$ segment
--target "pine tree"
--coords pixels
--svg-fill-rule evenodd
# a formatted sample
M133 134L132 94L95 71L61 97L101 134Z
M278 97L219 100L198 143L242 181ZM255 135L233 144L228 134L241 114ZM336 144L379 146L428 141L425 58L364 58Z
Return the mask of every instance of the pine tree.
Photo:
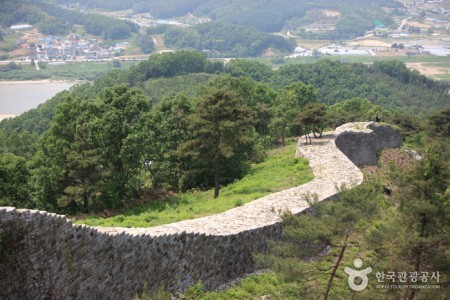
M369 223L378 213L382 195L378 186L366 184L351 190L342 190L339 194L338 199L319 203L309 197L311 208L307 213L300 216L286 214L283 219L283 231L285 238L281 241L273 243L272 253L268 255L257 255L258 261L263 265L267 266L277 273L286 281L296 281L300 282L299 296L309 299L321 297L328 299L336 280L340 278L337 272L349 248L357 244L359 234L365 231Z
M393 211L393 216L377 227L368 238L380 259L384 261L384 267L388 266L392 270L411 272L427 272L431 274L435 272L449 274L450 266L450 254L449 250L450 232L450 214L449 165L448 161L443 159L445 154L436 151L433 146L426 151L424 159L416 165L414 169L404 174L395 173L390 175L397 179L398 190L391 199ZM432 290L418 290L413 288L404 290L403 299L416 299L419 293L431 296ZM414 285L409 276L407 284Z
M321 103L308 103L304 108L297 116L293 123L295 125L303 126L306 132L306 137L309 137L309 132L312 132L315 138L321 137L324 129L327 124L326 106ZM309 139L311 144L311 137ZM308 140L307 138L306 144Z
M253 114L249 107L245 105L244 101L236 93L219 88L211 88L201 100L195 105L195 112L190 118L190 123L189 127L192 133L193 138L185 143L180 147L180 151L191 157L197 162L204 167L210 165L213 167L214 188L214 197L218 198L221 180L221 166L228 160L238 157L240 158L236 163L236 167L245 161L245 156L241 155L249 152L247 147L255 141L256 136L254 126Z

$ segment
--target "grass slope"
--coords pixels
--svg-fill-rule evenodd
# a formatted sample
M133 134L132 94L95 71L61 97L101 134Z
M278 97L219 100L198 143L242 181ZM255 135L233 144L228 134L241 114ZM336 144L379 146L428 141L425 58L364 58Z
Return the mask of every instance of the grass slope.
M112 62L70 62L72 63L60 64L46 64L45 68L38 70L30 64L21 64L19 70L10 70L6 72L2 72L0 66L0 80L37 80L42 79L65 80L93 80L99 77L109 71L115 69L112 64ZM138 63L137 61L132 61L130 62L121 62L121 69L127 69L131 66Z
M101 218L97 216L91 216L78 222L93 226L145 227L160 225L219 213L278 191L303 184L313 179L313 175L307 160L294 157L295 149L295 142L287 146L271 150L264 162L252 166L248 174L243 178L221 189L220 197L213 199L213 190L203 191L193 191L168 197L162 201L151 202L142 206L133 208L111 218Z

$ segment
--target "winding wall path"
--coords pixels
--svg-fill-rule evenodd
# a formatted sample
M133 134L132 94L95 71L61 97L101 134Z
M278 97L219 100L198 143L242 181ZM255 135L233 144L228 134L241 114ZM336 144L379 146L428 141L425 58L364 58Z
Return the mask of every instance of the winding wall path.
M97 227L99 231L111 234L123 233L134 234L146 234L154 236L166 234L173 234L185 232L190 233L201 233L211 235L228 235L269 225L280 222L280 213L290 211L295 214L299 213L309 206L305 199L305 194L316 193L320 201L336 194L336 188L343 185L350 186L359 185L363 179L362 173L336 146L334 142L337 132L326 132L321 139L312 139L312 145L304 145L303 140L299 140L296 156L307 158L314 173L315 179L303 185L278 192L253 201L242 206L234 208L220 214L149 228L127 228ZM354 130L354 128L347 128L347 130Z
M341 148L351 157L365 152L363 159L373 157L376 149L364 145L373 143L379 145L381 141L392 140L393 133L384 127L367 123L358 123L342 126L333 132L326 132L321 139L313 139L312 145L304 146L303 139L299 141L296 155L306 157L315 175L315 179L303 185L276 193L216 215L150 228L109 228L74 225L66 217L41 211L0 207L0 298L11 299L131 299L145 286L150 290L163 286L170 290L184 289L202 279L205 288L212 289L224 282L255 270L256 266L252 256L255 251L263 252L268 250L267 240L281 237L281 213L288 210L298 215L309 206L304 195L315 193L320 201L337 194L336 188L343 185L354 186L362 182L363 176L359 169L335 145L336 136L340 139ZM398 136L395 143L383 144L389 147L398 144Z

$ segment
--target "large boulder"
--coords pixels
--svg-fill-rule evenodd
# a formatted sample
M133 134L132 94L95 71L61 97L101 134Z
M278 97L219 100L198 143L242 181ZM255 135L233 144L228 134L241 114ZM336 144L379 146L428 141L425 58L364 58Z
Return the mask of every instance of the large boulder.
M400 133L391 126L372 122L358 122L354 123L349 123L341 126L336 129L336 135L335 144L356 166L377 165L377 154L379 150L386 148L397 148L401 146L402 142L402 137Z

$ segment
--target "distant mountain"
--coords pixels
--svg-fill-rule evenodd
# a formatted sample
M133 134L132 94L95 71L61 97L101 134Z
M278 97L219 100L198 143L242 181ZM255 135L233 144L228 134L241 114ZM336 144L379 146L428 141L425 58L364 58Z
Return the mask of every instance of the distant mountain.
M19 23L28 23L37 27L41 33L52 35L62 35L70 33L74 25L81 25L85 27L86 32L94 35L101 36L106 39L122 39L130 37L132 32L138 31L138 26L133 23L96 14L90 14L69 10L50 4L37 1L29 2L17 0L4 0L0 2L0 25L7 27Z
M216 22L210 22L185 28L183 27L175 27L166 31L164 37L167 46L177 49L194 49L206 52L211 57L254 57L261 56L266 51L278 53L289 53L295 50L295 42L284 38L280 36L261 32L244 26L234 25Z
M192 0L188 1L182 0L134 0L130 1L114 0L49 0L51 3L109 10L117 10L130 9L137 13L148 12L156 18L169 18L182 16L191 13L202 16L208 16L217 21L231 24L242 25L266 32L278 32L292 20L302 19L308 11L316 9L329 9L339 11L341 18L337 21L336 29L338 33L327 37L345 38L355 36L375 26L376 21L381 21L383 25L388 25L393 21L385 8L400 8L402 4L394 0L374 0L370 1L350 0L319 0L315 1L299 0Z

